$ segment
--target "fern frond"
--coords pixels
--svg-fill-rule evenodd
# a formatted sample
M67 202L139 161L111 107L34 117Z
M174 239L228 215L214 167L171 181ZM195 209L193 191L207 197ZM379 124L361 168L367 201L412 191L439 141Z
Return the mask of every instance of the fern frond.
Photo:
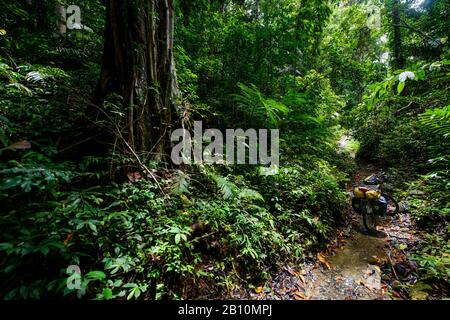
M29 72L25 77L26 81L30 82L31 83L43 83L45 84L47 80L64 80L68 78L68 76L62 69L49 67L43 67L38 70Z
M288 114L291 110L289 107L284 104L273 99L266 98L258 89L255 85L251 84L250 87L245 85L241 83L238 83L241 93L233 96L238 106L246 113L253 116L257 116L268 119L269 123L272 125L277 125L281 119L282 115Z
M174 182L171 189L171 193L175 195L187 194L191 193L189 191L189 176L181 170L177 170L176 175L175 179L174 177Z
M0 76L2 76L6 78L11 82L18 82L19 74L13 71L11 67L9 65L0 62Z
M224 201L225 200L229 200L233 199L236 195L238 189L236 185L224 177L215 174L211 174L212 179L216 182L217 186L220 190L223 196Z
M43 75L37 71L31 71L33 72L29 72L25 77L25 79L29 82L34 83L43 82L44 80L44 75Z
M258 192L254 190L250 189L244 189L239 192L238 196L240 199L253 200L258 200L264 202L264 199L262 195Z
M424 113L419 116L421 124L437 134L441 135L446 138L450 136L450 105L442 108L429 109Z
M17 82L14 82L7 85L9 87L14 87L23 93L27 94L28 96L32 96L32 92L29 88L24 85L21 84Z

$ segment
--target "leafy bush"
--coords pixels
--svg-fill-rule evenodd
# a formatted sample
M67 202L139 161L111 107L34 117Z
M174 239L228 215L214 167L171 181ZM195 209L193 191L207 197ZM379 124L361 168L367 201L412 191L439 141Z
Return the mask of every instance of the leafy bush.
M448 142L442 138L448 121L445 114L445 109L433 108L449 104L445 84L448 79L448 71L449 61L445 60L412 68L408 71L399 70L385 80L373 86L366 100L350 113L353 118L352 128L356 138L361 142L360 157L386 162L390 164L424 163L429 159L437 157L448 151ZM435 125L431 125L432 119L436 118ZM408 78L409 74L414 75L412 80ZM432 131L428 129L433 126Z
M429 173L410 183L407 193L407 199L409 210L414 219L426 227L436 227L436 224L444 224L449 221L450 208L448 206L448 202L446 198L446 194L449 188L449 171L437 169ZM435 159L436 163L439 159ZM448 156L446 160L448 163Z
M417 261L419 265L419 270L422 272L424 280L432 281L435 280L440 281L448 285L450 282L450 247L448 239L438 235L428 235L427 239L421 245L421 249L417 252L411 255L411 259Z

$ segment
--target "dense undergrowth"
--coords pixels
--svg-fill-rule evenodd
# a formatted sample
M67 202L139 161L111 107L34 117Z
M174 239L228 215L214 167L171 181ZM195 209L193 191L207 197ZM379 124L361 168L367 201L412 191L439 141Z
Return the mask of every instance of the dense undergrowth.
M312 174L304 168L295 166L281 169L283 173L263 180L259 174L218 176L207 168L201 168L187 177L185 172L161 173L167 176L163 186L167 193L163 194L150 182L145 180L113 186L76 187L80 180L89 175L88 171L74 171L75 164L56 164L43 161L29 160L35 152L25 152L20 161L8 164L15 166L3 168L2 201L13 204L2 208L2 252L8 257L3 260L4 275L11 282L3 281L8 289L7 297L35 298L67 293L65 269L70 265L81 265L84 275L81 281L89 297L102 292L104 298L127 296L134 292L136 299L142 293L146 298L179 297L186 281L212 281L216 295L228 295L238 279L256 285L263 277L264 266L275 266L290 257L299 261L307 251L331 234L332 227L339 218L344 199L330 165L322 163L310 168L316 170ZM244 179L254 180L256 184L247 186ZM265 191L258 194L258 188Z
M336 155L334 130L321 128L331 135L321 143L307 143L308 135L291 150L287 147L278 174L272 175L258 167L187 167L182 170L169 170L154 166L153 171L159 178L160 189L144 173L137 171L120 184L110 183L109 157L87 156L80 161L64 160L51 142L39 140L48 132L40 132L32 127L53 118L55 131L62 130L54 116L36 112L14 114L4 107L6 116L2 116L2 154L0 195L2 203L1 239L3 296L8 299L54 297L66 295L93 298L180 298L184 295L200 296L211 290L210 296L230 296L238 282L251 288L267 277L265 270L290 260L301 261L304 255L331 235L335 224L340 221L345 198L342 188L347 175L335 166L350 163L345 154ZM39 101L40 86L33 87L30 95L24 95L23 88L18 85L6 89L4 105L11 106L19 99ZM68 265L79 265L82 271L81 290L66 289ZM3 64L9 78L19 82L25 77ZM318 148L328 148L329 160L317 156ZM309 151L299 156L294 153L301 145ZM113 160L129 166L129 158L121 158ZM57 75L53 75L44 85L48 87ZM35 71L38 76L44 78L43 71ZM23 68L28 76L33 71ZM56 109L59 102L54 96ZM61 119L62 127L68 124Z
M0 143L1 259L0 296L6 299L33 299L54 297L113 299L146 299L210 297L232 297L237 285L250 290L264 281L270 271L289 261L300 261L313 250L324 244L342 218L342 209L345 205L344 184L354 166L347 154L337 154L336 142L341 132L335 114L343 104L324 75L312 69L303 75L279 74L263 92L254 83L262 82L259 74L235 74L224 79L219 73L221 62L212 59L209 52L194 53L196 63L180 45L176 51L181 93L191 102L190 117L206 120L222 129L231 124L246 128L280 128L283 133L280 167L263 168L258 166L186 166L172 169L163 164L142 160L157 182L138 164L132 154L117 152L112 135L91 128L120 127L124 116L118 108L113 97L98 107L108 113L108 119L93 119L91 97L99 71L98 42L80 32L58 44L49 39L39 46L38 55L50 57L51 64L42 64L40 57L32 62L18 35L28 31L11 26L0 40L4 54L0 58ZM230 26L226 33L233 46L242 33L265 37L271 28L255 30L242 11L236 11L232 20L216 15L209 18ZM200 75L206 77L210 71L220 84L207 99L201 96L205 80L199 81ZM197 36L186 24L179 28L181 42ZM80 266L81 276L66 269L70 266ZM247 68L254 68L258 63L248 56ZM220 111L223 106L231 104L233 113ZM271 78L279 71L263 68ZM210 9L191 19L203 19ZM280 12L274 12L274 19L285 19ZM67 283L80 283L80 288L67 287ZM225 63L226 72L236 67ZM124 177L121 173L124 167L129 173ZM295 36L286 32L285 40ZM215 64L207 67L204 61ZM94 53L86 60L88 52Z

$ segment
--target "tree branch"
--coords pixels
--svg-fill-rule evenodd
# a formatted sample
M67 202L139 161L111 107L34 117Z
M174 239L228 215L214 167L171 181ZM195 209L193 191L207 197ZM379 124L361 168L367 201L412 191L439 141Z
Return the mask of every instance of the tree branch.
M395 26L406 28L421 35L421 36L439 44L440 45L442 44L438 42L434 39L434 38L420 30L415 28L411 26L403 20L401 20L401 22L402 24Z

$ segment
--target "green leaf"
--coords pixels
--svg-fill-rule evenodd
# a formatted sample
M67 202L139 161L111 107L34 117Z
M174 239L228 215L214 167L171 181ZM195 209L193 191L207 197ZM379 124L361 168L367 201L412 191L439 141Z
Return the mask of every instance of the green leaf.
M93 234L97 234L97 229L96 225L92 222L88 222L88 225L90 229L95 233Z
M401 94L405 87L405 82L399 82L397 88L397 90L398 94Z
M140 288L136 288L134 289L135 293L134 295L136 299L139 298L140 294L141 296L141 292Z
M100 271L92 271L86 274L86 278L90 279L91 280L102 280L106 279L106 274L104 272Z
M7 147L9 143L9 140L4 129L0 127L0 142L1 142L3 147Z
M137 299L140 295L141 293L140 288L136 286L136 287L131 290L127 297L127 300L131 300L133 297Z
M13 244L11 243L0 243L0 251L6 251L14 248Z
M241 199L255 200L264 201L264 199L262 195L258 192L254 190L250 189L244 189L239 192L238 197Z
M113 294L112 289L108 288L104 288L102 292L103 298L106 300L110 300L112 298Z
M416 72L416 78L418 78L420 80L424 80L425 78L425 72L424 70L420 70Z
M176 234L175 237L175 243L178 244L179 244L179 243L181 239L181 235L180 234Z
M16 288L12 290L7 293L4 297L5 300L11 300L17 297L17 294L19 290L20 289Z
M279 172L279 168L277 165L273 164L269 167L260 167L259 170L259 175L264 176L270 176L277 175Z
M46 254L47 256L50 250L48 246L42 246L40 250L42 254L46 256Z

